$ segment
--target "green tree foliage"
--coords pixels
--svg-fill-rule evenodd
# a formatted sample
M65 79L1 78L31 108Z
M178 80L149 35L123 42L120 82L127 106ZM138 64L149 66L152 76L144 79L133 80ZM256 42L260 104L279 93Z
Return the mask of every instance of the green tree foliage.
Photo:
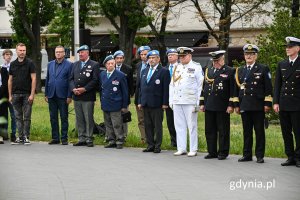
M97 2L100 7L100 13L106 17L111 23L117 31L119 36L119 45L120 49L124 51L125 55L125 62L130 64L132 59L134 39L136 35L137 30L148 25L151 18L143 14L143 10L145 9L146 4L146 0L118 0L114 1L110 0L98 0Z

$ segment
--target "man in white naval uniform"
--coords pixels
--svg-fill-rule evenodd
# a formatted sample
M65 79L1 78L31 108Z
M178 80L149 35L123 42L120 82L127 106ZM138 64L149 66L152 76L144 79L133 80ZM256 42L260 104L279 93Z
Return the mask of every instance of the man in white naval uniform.
M199 104L203 81L204 79L202 68L200 64L192 61L192 55L193 49L185 47L177 47L180 63L174 70L171 82L172 86L172 93L169 100L171 108L173 106L174 116L174 120L176 132L177 144L177 152L173 154L177 156L187 154L187 128L189 131L190 151L188 154L189 157L196 156L198 148L197 121L199 108Z

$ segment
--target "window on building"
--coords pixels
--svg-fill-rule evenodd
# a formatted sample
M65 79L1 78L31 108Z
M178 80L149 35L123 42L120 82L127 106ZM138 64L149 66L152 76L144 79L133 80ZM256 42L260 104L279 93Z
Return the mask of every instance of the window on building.
M0 0L0 7L5 7L5 0Z

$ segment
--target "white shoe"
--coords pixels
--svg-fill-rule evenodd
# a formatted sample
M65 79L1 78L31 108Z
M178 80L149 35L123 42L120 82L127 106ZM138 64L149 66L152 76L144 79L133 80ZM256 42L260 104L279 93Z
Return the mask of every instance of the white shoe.
M188 152L184 151L180 151L180 150L176 152L175 151L174 156L176 156L184 155Z
M193 157L197 155L197 152L189 152L188 155L188 157Z
M3 138L4 137L0 136L0 144L4 144Z

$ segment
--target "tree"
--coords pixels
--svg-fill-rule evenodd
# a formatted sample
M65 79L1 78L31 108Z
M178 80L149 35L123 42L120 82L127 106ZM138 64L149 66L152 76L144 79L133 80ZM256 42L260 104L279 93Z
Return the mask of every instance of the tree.
M164 64L168 63L167 62L166 55L166 51L165 36L167 35L166 30L168 19L168 15L172 12L170 9L185 1L186 0L173 1L175 0L162 0L164 1L149 0L148 3L148 9L144 11L145 16L149 16L153 18L155 20L149 20L149 25L153 34L155 35L157 43L158 49L160 53L161 62ZM179 16L178 12L171 17L177 17Z
M108 0L98 0L98 4L100 5L100 13L104 15L111 23L117 31L119 36L119 47L125 54L125 62L130 65L133 53L133 49L134 39L136 35L137 30L148 25L149 20L151 20L151 17L146 16L142 13L146 6L146 0L118 0L114 1Z
M26 44L27 46L28 53L31 57L36 66L37 88L37 92L41 92L41 41L40 37L41 27L47 25L50 20L54 17L53 14L54 10L52 9L56 6L49 0L11 0L12 6L9 11L9 15L13 17L11 21L12 28L15 32L15 39L17 43L22 42Z
M71 46L71 32L74 28L74 21L73 6L74 0L55 0L54 2L56 6L55 13L56 17L52 19L47 28L47 33L55 33L60 35L59 41L55 38L48 38L49 45L54 46L61 45L69 47ZM80 29L85 29L87 25L94 27L97 24L91 14L96 14L99 9L98 5L97 5L95 0L80 0L79 3L80 10L79 11L79 21Z
M230 35L231 25L240 19L244 18L250 20L249 16L255 13L256 15L262 13L266 13L262 6L270 1L268 0L209 0L207 5L203 1L195 0L190 0L196 8L198 16L200 17L210 32L210 33L215 39L219 45L219 48L228 52L228 50ZM213 12L207 12L205 11L211 7L213 8ZM211 14L215 14L212 16Z

